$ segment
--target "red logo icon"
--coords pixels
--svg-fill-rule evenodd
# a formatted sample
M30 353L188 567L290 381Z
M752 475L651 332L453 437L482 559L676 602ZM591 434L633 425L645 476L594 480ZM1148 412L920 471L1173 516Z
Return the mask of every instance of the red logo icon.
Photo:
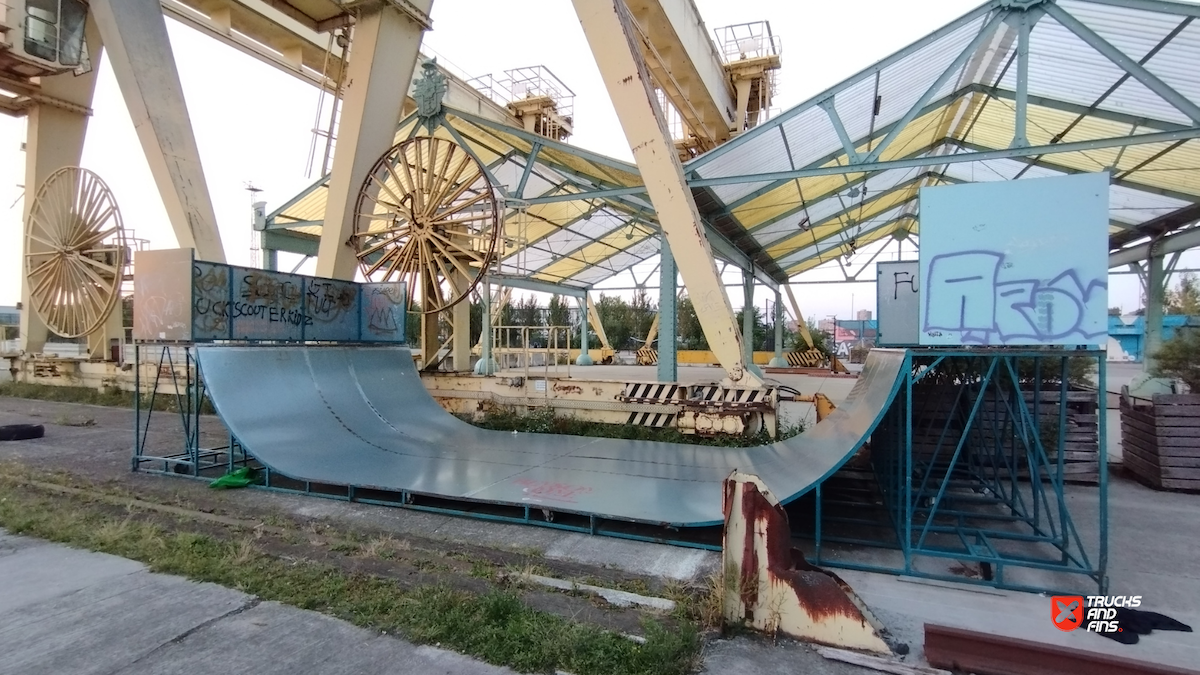
M1052 596L1051 601L1052 619L1055 626L1059 629L1065 631L1072 631L1083 626L1085 601L1083 596Z

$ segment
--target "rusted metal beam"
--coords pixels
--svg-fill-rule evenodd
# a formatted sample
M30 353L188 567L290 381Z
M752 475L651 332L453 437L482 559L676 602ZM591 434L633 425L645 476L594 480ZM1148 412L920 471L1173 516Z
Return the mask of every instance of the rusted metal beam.
M931 666L979 675L1200 675L1198 671L1093 652L932 624L925 624L925 656Z
M754 629L832 646L889 654L891 650L880 636L878 623L849 587L837 576L808 564L800 551L791 547L791 533L786 512L759 477L734 471L724 483L723 585L725 619L731 623L742 622Z

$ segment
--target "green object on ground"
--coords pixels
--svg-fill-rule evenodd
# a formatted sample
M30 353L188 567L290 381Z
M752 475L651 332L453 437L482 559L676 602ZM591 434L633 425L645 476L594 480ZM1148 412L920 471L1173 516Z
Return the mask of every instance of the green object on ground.
M211 482L209 488L224 489L242 488L254 484L257 478L254 470L250 467L241 467L218 478Z

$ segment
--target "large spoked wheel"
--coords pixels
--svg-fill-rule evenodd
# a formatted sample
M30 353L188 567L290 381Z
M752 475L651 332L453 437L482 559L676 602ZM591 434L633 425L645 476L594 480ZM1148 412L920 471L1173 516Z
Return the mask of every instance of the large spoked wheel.
M25 270L33 308L51 330L66 338L82 337L99 329L110 315L118 299L127 259L126 238L119 209L111 192L103 180L91 171L75 167L65 167L51 174L41 186L30 209L26 225Z
M371 281L406 281L410 308L419 299L422 314L438 313L466 299L479 282L493 260L499 236L500 209L482 164L454 142L431 137L415 137L392 147L374 166L360 191L353 244L364 276Z

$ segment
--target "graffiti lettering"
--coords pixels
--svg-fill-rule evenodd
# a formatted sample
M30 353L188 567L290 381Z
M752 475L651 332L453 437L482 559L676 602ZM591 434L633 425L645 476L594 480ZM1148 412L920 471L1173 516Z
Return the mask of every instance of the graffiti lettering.
M307 314L324 323L332 322L339 319L354 309L357 298L357 290L353 285L325 280L316 279L308 281L305 302Z
M962 343L982 345L1055 341L1077 335L1082 342L1105 334L1106 326L1091 319L1105 316L1105 309L1096 305L1105 303L1106 282L1102 279L1082 280L1075 269L1063 270L1048 280L1034 279L1001 279L1001 271L1010 268L1002 252L976 250L939 255L931 259L922 328L928 336L955 335Z
M583 486L547 481L541 481L525 478L515 479L516 484L523 486L523 492L527 495L526 500L539 502L545 500L572 503L576 502L576 496L592 492L592 488L588 486Z
M899 297L900 285L907 284L911 293L918 293L917 281L914 275L909 272L897 272L893 274L894 279L893 282L893 300L897 300Z

